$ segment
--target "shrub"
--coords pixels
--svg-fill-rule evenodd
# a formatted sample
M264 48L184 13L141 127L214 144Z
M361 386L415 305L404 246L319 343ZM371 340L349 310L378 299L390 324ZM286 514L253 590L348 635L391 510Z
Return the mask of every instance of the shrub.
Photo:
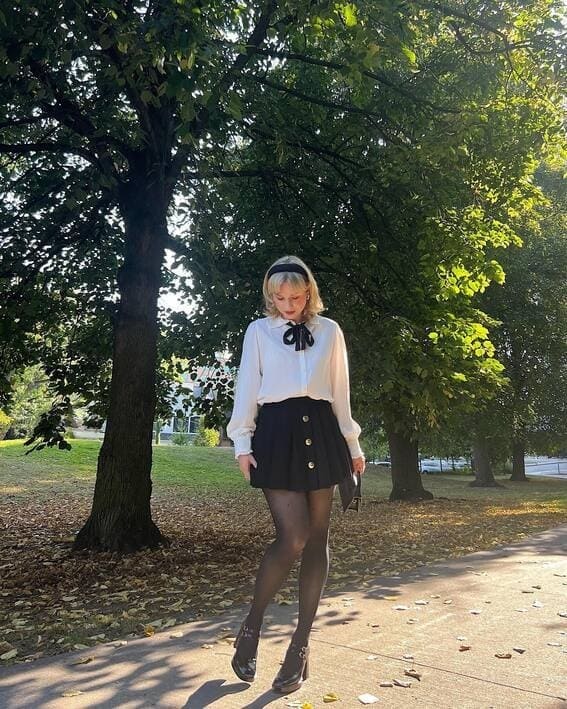
M209 447L213 447L218 445L220 440L220 436L219 432L215 429L207 428L201 425L200 425L194 440L194 445L198 446Z
M0 440L4 438L4 437L11 425L14 420L0 409Z
M172 444L179 445L189 445L190 437L188 433L172 433L171 440Z

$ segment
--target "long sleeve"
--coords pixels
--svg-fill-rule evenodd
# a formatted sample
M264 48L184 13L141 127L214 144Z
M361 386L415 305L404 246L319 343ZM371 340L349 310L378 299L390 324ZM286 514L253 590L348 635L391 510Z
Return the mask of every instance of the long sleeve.
M237 378L232 415L227 427L227 435L234 443L235 457L252 452L251 442L252 434L255 430L258 410L257 395L260 388L262 375L256 323L252 322L248 327L244 336L241 361Z
M352 418L350 402L350 391L348 357L343 332L337 324L331 358L331 383L333 400L332 408L337 418L340 429L348 445L352 459L363 455L358 439L361 432L361 426Z

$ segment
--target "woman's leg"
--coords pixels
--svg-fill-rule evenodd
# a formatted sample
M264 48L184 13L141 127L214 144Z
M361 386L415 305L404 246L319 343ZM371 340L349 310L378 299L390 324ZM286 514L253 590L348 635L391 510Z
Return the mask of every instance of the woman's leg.
M266 608L288 575L293 564L300 556L309 535L310 526L307 493L280 489L262 488L275 524L276 538L268 547L261 561L256 579L253 601L246 620L248 627L258 630L261 626ZM243 639L239 646L243 656L250 652L256 640Z
M324 586L327 579L329 567L329 528L334 489L334 486L307 492L310 520L310 528L309 537L303 551L299 577L299 612L298 625L292 638L301 645L307 645L311 629L318 607Z

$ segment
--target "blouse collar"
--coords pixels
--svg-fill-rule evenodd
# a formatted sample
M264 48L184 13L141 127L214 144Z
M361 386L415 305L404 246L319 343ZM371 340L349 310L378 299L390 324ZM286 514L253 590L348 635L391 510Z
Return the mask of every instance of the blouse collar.
M290 321L279 316L269 316L267 319L269 328L274 328L279 327L285 325ZM305 322L306 326L309 328L316 324L320 323L321 318L317 315L315 315Z

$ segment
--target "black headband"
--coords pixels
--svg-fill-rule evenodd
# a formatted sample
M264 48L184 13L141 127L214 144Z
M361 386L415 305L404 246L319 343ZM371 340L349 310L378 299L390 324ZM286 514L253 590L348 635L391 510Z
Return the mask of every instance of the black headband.
M293 263L287 264L278 264L270 268L267 274L268 279L276 273L283 272L293 272L301 274L309 281L308 273L301 265Z

